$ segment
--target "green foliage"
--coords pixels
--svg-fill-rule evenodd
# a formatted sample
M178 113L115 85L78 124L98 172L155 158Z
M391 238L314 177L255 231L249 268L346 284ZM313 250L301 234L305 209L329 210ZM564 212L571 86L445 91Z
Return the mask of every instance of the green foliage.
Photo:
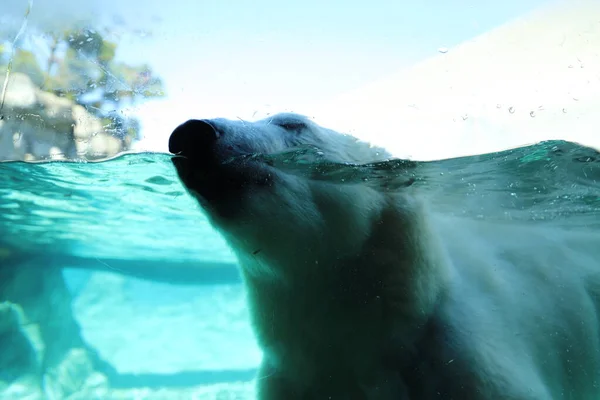
M26 50L18 49L15 53L13 59L13 69L22 72L26 74L31 78L34 83L38 85L42 85L45 79L44 73L42 69L39 65L37 61L36 57L34 53Z
M120 107L136 104L149 99L164 96L163 84L160 78L156 76L148 65L130 65L116 60L118 43L107 40L95 29L85 29L67 29L62 33L44 34L45 46L28 49L19 49L15 51L12 59L13 71L26 73L41 89L72 100L86 107L89 112L103 119L111 132L116 136L124 138L135 139L139 136L139 122L116 113ZM0 44L0 64L7 64L8 45Z

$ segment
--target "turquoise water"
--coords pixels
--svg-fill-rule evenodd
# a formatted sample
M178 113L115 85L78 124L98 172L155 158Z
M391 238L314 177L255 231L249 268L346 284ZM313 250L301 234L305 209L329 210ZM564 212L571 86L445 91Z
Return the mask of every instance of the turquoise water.
M72 312L82 328L82 336L113 369L110 376L114 384L121 387L180 387L250 380L261 357L250 328L234 257L218 234L209 226L202 212L180 184L167 154L142 153L125 155L100 163L57 162L41 163L8 162L0 164L0 264L22 268L60 268L73 298ZM533 224L559 225L568 229L595 228L600 225L600 152L571 143L554 141L498 153L431 162L394 161L362 166L333 164L321 159L318 150L268 157L273 165L294 174L344 183L361 182L387 190L408 185L419 185L434 209L446 213L479 219L528 221Z

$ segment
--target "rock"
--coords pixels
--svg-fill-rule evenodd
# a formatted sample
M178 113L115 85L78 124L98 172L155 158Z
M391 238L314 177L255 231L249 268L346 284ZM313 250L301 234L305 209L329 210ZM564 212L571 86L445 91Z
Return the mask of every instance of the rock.
M207 385L185 388L171 388L155 389L145 388L123 389L116 389L110 392L109 398L115 400L127 400L131 399L150 400L185 400L189 399L202 400L251 400L256 399L255 382L233 382L231 383L226 383Z
M99 118L91 114L82 106L70 100L39 89L25 73L11 73L4 105L0 113L0 161L11 160L74 159L80 158L95 159L113 156L128 148L128 143L123 139L115 137L108 132Z
M19 305L9 302L1 302L0 308L0 399L43 399L41 387L37 384L41 371L41 360L39 356L41 345L37 332L33 329L27 329L22 309Z
M80 154L84 153L93 158L100 158L106 155L111 155L116 154L122 150L123 146L123 142L119 139L109 135L97 134L91 137L88 141L77 141L77 152Z
M67 398L72 399L81 399L106 398L109 388L107 377L100 373L94 370L94 365L88 352L82 348L71 348L60 363L44 372L43 378L44 393L52 395L59 399Z
M8 105L17 108L25 109L34 107L36 102L36 91L37 89L30 78L24 74L16 73L11 75L9 82L10 90L7 90L5 98L5 107Z
M262 355L252 332L242 283L190 286L178 286L166 283L153 282L135 277L125 276L115 271L93 271L74 297L72 306L74 318L79 322L83 339L96 350L98 354L120 374L170 376L191 372L205 372L206 376L219 371L230 371L232 375L239 374L235 379L246 379L240 375L259 367Z
M72 316L71 307L72 298L67 289L60 269L34 266L25 263L5 263L0 270L0 400L9 399L54 399L79 398L84 399L105 398L102 394L108 391L108 379L96 370L97 360L96 353L82 340L79 327Z
M103 133L103 129L101 121L87 112L83 106L79 105L73 105L71 112L72 120L75 121L73 132L76 139L90 139L90 137Z

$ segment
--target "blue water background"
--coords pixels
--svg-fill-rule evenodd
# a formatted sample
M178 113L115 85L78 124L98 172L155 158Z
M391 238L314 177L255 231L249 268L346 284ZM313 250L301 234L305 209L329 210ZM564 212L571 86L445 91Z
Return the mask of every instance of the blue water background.
M73 310L82 327L83 336L118 372L123 386L190 384L250 380L261 358L251 331L235 259L225 242L210 226L198 205L185 191L178 179L167 154L142 153L125 155L99 163L58 162L40 163L9 162L0 164L0 262L16 264L24 268L60 267L74 297ZM432 207L441 212L475 219L528 221L533 224L550 224L568 229L596 229L600 224L600 153L568 142L553 141L498 153L423 163L417 162L354 166L298 162L287 164L288 172L347 184L353 182L410 182L421 187Z

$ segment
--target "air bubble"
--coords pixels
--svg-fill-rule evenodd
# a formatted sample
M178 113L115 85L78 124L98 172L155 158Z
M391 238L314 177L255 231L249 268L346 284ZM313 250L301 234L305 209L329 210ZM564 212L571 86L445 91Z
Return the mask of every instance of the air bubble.
M512 115L515 111L514 106L513 108L512 106L508 108L508 110Z

